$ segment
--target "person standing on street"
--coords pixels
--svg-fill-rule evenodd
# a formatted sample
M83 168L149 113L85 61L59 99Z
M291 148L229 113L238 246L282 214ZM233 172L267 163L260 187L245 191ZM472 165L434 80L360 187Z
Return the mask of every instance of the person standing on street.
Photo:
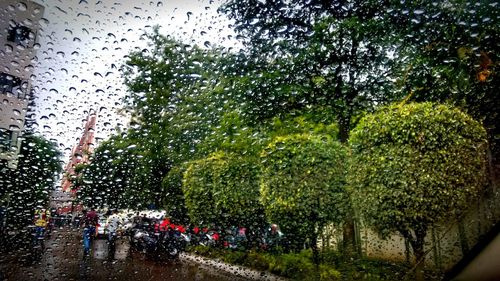
M121 219L118 214L118 213L117 209L113 210L112 215L108 217L106 224L106 228L108 233L108 258L110 259L114 259L114 256L116 248L116 244L117 232L118 232L120 228L122 223Z
M96 234L96 228L98 221L98 216L94 209L89 210L91 211L83 211L83 227L84 225L83 236L84 254L85 256L89 255L91 246L91 242L94 238Z

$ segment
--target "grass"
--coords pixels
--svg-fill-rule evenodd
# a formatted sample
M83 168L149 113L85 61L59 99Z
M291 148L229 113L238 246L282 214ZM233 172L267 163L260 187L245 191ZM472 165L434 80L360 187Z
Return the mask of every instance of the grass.
M321 252L322 261L318 267L312 262L312 252L309 250L304 250L298 253L276 254L252 250L248 251L236 251L200 246L189 247L190 252L210 258L217 259L230 264L236 264L263 271L267 271L277 275L295 280L318 280L322 281L331 280L372 280L376 281L395 280L414 280L413 274L409 273L411 267L404 263L398 263L366 258L347 260L337 252L325 250ZM433 272L428 272L425 280L439 280L441 276Z

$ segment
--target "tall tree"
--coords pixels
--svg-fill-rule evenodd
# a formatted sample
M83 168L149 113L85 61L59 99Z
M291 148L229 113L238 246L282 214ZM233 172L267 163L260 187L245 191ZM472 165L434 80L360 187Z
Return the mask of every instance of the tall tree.
M246 83L244 79L242 87L236 80L234 89L243 89L241 96L245 104L249 104L248 116L256 115L260 118L267 118L280 113L316 105L326 106L335 114L339 129L338 137L341 142L347 141L354 122L353 116L378 104L397 99L393 90L393 64L399 62L394 52L397 47L397 36L387 31L392 29L391 22L385 15L386 11L391 5L390 1L347 1L297 0L243 1L229 0L218 9L235 21L235 29L245 40L246 52L257 67L251 68L248 76L252 79L257 76L256 83ZM344 244L346 251L351 252L358 248L355 238L354 220L350 218L351 222L344 225Z
M500 118L500 100L497 94L500 85L498 71L500 47L500 10L496 1L473 1L452 0L443 2L421 1L405 2L403 7L393 9L389 14L401 34L401 42L399 51L405 60L398 83L399 89L409 96L409 100L418 101L431 101L452 103L483 123L486 127L495 157L500 158L500 145L498 141Z
M349 184L355 204L362 212L367 222L384 236L397 231L409 241L414 253L417 265L417 278L423 280L422 273L424 262L424 240L428 230L433 224L447 220L456 220L470 206L471 200L479 195L484 189L487 177L486 166L486 133L483 127L469 116L456 109L443 105L428 103L414 103L406 105L398 104L383 108L363 118L353 132L350 141L353 157L352 166L349 172Z
M80 177L78 180L78 199L88 206L99 207L105 206L115 208L145 206L154 199L149 188L149 183L142 178L140 174L142 165L140 161L142 157L136 149L135 143L130 139L125 136L120 136L116 135L99 145L93 153L90 163L81 167Z
M309 238L309 244L313 250L315 261L318 262L317 237L327 223L343 224L349 206L347 195L345 191L345 162L347 155L346 151L342 145L327 135L302 134L277 137L262 151L261 200L267 216L271 221L279 224L285 232L295 249L300 249L305 241Z
M274 104L274 110L280 111L279 106L298 108L314 104L328 105L336 115L339 126L339 138L344 143L347 139L351 128L353 114L372 105L374 101L381 102L391 99L387 91L390 86L391 64L395 61L389 53L395 48L391 33L387 32L390 23L382 16L389 4L378 1L347 2L339 1L305 1L301 0L285 1L255 1L228 1L219 9L235 21L235 30L248 40L244 41L252 59L264 66L249 74L262 77L260 80L268 79L269 90L262 92L262 86L254 86L261 91L249 91L249 101L259 102L255 106L264 109ZM266 67L270 67L271 71L262 71Z
M18 227L22 227L32 222L33 213L36 208L47 208L50 195L56 186L55 182L62 170L61 153L58 149L56 144L40 136L29 134L24 137L22 142L19 157L19 161L17 170L1 169L0 191L10 198L9 212L8 217L7 224Z

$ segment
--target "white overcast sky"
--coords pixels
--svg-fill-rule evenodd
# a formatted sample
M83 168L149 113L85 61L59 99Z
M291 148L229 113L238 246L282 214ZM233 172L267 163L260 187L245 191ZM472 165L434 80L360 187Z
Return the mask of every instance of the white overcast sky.
M45 7L42 29L37 36L41 47L37 53L38 61L35 68L35 80L33 84L38 95L36 100L38 124L37 130L50 139L56 140L60 147L67 155L82 133L83 121L86 117L86 112L91 108L97 110L99 114L96 136L105 139L118 126L125 127L128 119L116 113L121 106L120 98L124 96L126 91L118 70L124 61L124 56L136 47L143 48L146 44L138 38L148 26L161 25L161 34L171 34L187 43L194 42L201 45L206 41L228 47L235 45L234 34L228 26L229 22L224 15L217 15L218 2L179 0L164 1L122 0L35 0Z

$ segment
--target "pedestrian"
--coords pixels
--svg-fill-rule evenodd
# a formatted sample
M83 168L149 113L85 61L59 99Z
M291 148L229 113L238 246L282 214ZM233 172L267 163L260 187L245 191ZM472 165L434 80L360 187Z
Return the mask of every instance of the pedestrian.
M91 238L93 234L93 231L88 222L84 221L83 237L84 255L84 256L88 256L90 254L91 242Z
M84 210L83 211L83 216L82 221L84 229L83 230L83 238L84 250L84 254L87 255L90 253L91 244L96 235L96 229L98 222L98 216L93 207L90 211Z
M106 227L108 234L108 258L110 259L114 259L114 256L116 248L116 243L117 233L120 229L122 223L121 219L118 214L118 209L117 211L116 209L112 211L112 215L108 217L107 221L106 222Z

